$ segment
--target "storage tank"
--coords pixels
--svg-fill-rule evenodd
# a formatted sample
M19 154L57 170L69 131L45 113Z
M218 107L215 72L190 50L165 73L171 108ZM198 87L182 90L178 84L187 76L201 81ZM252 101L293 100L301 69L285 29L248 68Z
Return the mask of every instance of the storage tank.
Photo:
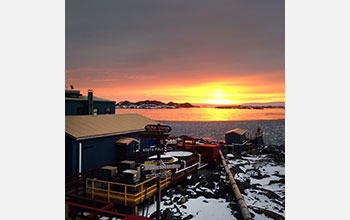
M174 164L180 162L178 158L165 154L161 154L160 156L161 160L164 164ZM153 156L147 158L145 162L143 163L148 164L153 164L157 163L157 155L153 155Z
M178 158L180 160L187 160L192 158L193 157L193 153L188 151L171 151L164 154L169 156Z

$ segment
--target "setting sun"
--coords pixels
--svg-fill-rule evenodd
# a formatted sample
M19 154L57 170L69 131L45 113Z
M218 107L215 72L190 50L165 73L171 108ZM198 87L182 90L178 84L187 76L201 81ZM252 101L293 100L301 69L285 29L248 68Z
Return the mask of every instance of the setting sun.
M228 96L228 94L225 94L222 88L217 88L219 89L214 89L216 90L214 94L208 94L214 97L213 98L213 99L204 100L203 103L214 104L226 105L235 103L235 101L227 99L224 98Z

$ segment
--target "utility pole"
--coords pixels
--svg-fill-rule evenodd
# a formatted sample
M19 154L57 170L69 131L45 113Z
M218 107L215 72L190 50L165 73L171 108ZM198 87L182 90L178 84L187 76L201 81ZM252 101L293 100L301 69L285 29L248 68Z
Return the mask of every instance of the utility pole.
M157 203L157 219L160 220L160 204L161 196L160 181L160 177L158 174L156 178L157 184L157 197L156 195ZM158 166L160 165L160 161L161 157L160 156L160 152L158 152L157 155L157 162L158 160L157 164ZM158 170L157 173L160 173L160 170Z
M139 133L138 137L144 137L154 139L156 139L156 145L155 150L157 153L157 158L156 179L156 190L157 188L156 197L157 202L156 207L156 213L157 211L156 219L160 220L160 211L161 191L161 174L162 176L161 170L162 169L158 167L161 165L161 155L164 151L164 148L161 148L163 147L165 138L169 136L168 134L164 134L164 133L168 133L171 131L171 127L170 127L166 125L159 125L161 124L154 125L150 124L145 126L145 132Z

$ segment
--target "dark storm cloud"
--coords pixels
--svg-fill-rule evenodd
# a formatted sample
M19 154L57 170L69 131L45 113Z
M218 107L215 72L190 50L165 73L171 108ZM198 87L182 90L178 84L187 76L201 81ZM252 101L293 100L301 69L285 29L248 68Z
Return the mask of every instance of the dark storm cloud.
M276 73L276 77L284 81L284 0L157 0L68 0L66 4L66 69L79 69L83 68L102 69L109 69L111 75L126 74L136 75L159 74L164 76L174 74L178 76L191 74L195 75L212 74L212 73L200 71L206 69L220 69L220 74L224 76L240 75L244 74L251 75L270 72ZM78 75L73 71L69 77ZM104 77L110 76L105 72Z

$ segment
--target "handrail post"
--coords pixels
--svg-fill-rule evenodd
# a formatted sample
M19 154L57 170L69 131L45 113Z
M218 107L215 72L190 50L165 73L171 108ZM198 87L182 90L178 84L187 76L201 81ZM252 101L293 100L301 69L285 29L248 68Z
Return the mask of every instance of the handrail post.
M127 185L125 185L125 194L124 198L125 202L125 206L127 206Z
M143 182L141 185L141 196L142 198L143 188Z
M94 179L92 179L92 199L94 199Z
M110 182L108 182L108 193L107 198L108 196L108 202L110 202Z
M198 170L200 168L201 162L201 154L198 154L199 158Z

